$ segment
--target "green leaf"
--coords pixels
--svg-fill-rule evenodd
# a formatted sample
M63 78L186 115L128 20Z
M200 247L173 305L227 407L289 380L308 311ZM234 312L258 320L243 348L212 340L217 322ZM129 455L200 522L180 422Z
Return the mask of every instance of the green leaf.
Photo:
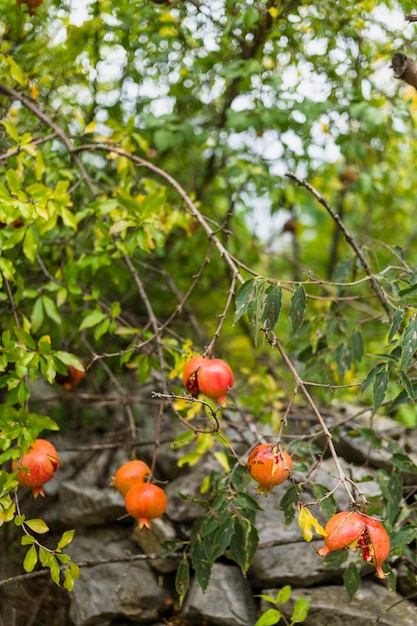
M298 495L295 486L291 486L284 495L281 499L280 504L280 510L284 513L285 523L287 525L293 521L297 507L298 501Z
M297 333L302 326L306 307L306 294L303 285L297 285L291 298L290 304L289 315L291 321L292 329L293 333Z
M31 535L23 535L21 539L21 545L31 545L35 543L36 543L36 539Z
M273 626L279 623L281 619L282 615L279 610L274 608L268 609L259 617L254 626Z
M257 283L256 279L251 279L243 283L239 289L236 295L235 302L236 309L234 321L234 324L246 313L249 305L254 299L256 295L256 290Z
M402 382L407 395L410 400L413 401L415 400L415 394L414 387L412 383L405 373L406 372L400 371L399 370L399 375Z
M31 350L36 350L37 348L36 343L30 334L25 331L19 327L16 326L14 329L14 333L19 341L25 346L29 348Z
M404 472L413 473L417 473L417 467L413 461L409 456L404 453L399 452L395 452L391 457L391 463L400 470Z
M350 602L356 593L359 589L361 584L361 579L358 567L353 561L347 567L343 575L343 579L344 585L348 595Z
M310 607L310 602L305 598L302 597L297 599L294 606L293 611L291 618L291 625L304 622L307 617Z
M0 271L4 278L9 281L13 281L15 273L15 268L12 262L8 259L0 256Z
M340 378L343 380L345 375L350 369L352 365L352 351L350 347L343 343L340 343L337 347L335 352L336 362L337 367Z
M57 551L61 550L70 543L72 542L75 533L75 529L71 529L64 532L61 538L58 543L57 547Z
M401 370L406 371L414 359L414 354L416 350L417 346L417 316L410 319L408 324L404 332L402 340L402 353L401 357L400 366Z
M259 540L257 529L255 525L250 521L236 517L234 520L234 533L231 539L230 544L231 555L245 575L249 568L257 548Z
M401 325L404 318L404 311L400 309L396 309L393 314L392 320L388 336L388 342L391 343L399 330Z
M38 297L35 301L32 311L31 316L31 329L35 334L39 330L43 323L44 319L44 310L42 301L42 297Z
M264 305L261 317L261 324L263 328L273 330L278 321L280 313L282 301L282 288L275 283L273 283L265 290Z
M60 585L60 567L59 563L56 558L52 555L51 556L50 562L49 564L51 577L54 583L58 586Z
M71 228L75 231L77 230L77 223L76 219L74 215L71 211L64 207L63 206L60 210L62 220L65 225Z
M191 562L196 574L197 581L203 592L207 590L207 589L211 574L212 564L207 557L206 544L200 537L196 537L191 544L190 552Z
M105 319L108 318L106 314L99 310L95 310L87 315L83 320L79 326L79 330L85 330L83 329L91 328L97 325Z
M189 589L190 585L190 570L188 561L185 552L181 561L178 566L175 579L175 589L178 594L179 598L179 606L181 607L184 600L186 594Z
M19 192L21 188L21 183L19 178L15 170L13 169L8 169L6 173L6 177L7 183L9 188L12 193L17 195Z
M35 567L38 560L37 552L36 547L35 545L32 545L29 549L24 558L23 565L23 567L26 572L30 572L33 571L34 567Z
M383 402L388 384L389 374L388 369L384 368L376 374L374 381L373 388L373 412L376 413L378 409Z
M38 534L43 534L49 531L49 528L45 522L41 519L29 519L31 520L26 520L25 523L30 529Z
M401 476L398 472L393 472L389 479L388 483L386 505L386 511L384 521L389 528L392 528L399 514L403 493L403 480Z
M23 251L27 259L32 263L34 263L36 259L37 246L37 242L33 228L27 228L24 239L23 244Z
M283 604L287 602L290 598L292 592L292 588L290 585L286 585L283 587L277 592L275 602L278 604Z
M73 590L74 586L74 581L73 577L69 568L66 568L65 571L63 586L66 590L70 592Z
M362 335L359 331L354 331L351 336L351 345L353 357L357 362L361 361L364 353L364 347Z
M45 312L48 317L57 324L59 325L62 323L62 319L59 313L55 302L47 295L42 296L42 300Z

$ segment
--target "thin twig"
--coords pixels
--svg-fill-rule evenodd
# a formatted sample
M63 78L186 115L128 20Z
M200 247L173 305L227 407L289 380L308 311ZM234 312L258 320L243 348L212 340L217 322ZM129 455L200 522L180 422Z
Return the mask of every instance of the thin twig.
M342 467L334 445L332 435L327 426L315 402L309 392L306 385L299 375L291 360L284 349L275 333L270 331L265 335L271 346L277 348L281 355L282 359L293 376L297 387L301 390L316 417L327 440L329 449L337 470L340 480L344 487L353 506L356 502L349 485L353 483L346 475ZM360 493L358 488L358 493Z
M365 272L369 277L372 287L377 297L388 316L388 318L391 322L392 316L392 312L384 293L379 283L373 274L368 262L353 237L347 229L340 217L331 207L325 198L310 184L306 181L300 178L291 172L287 172L285 175L292 180L309 191L327 211L343 234L347 242L353 250Z

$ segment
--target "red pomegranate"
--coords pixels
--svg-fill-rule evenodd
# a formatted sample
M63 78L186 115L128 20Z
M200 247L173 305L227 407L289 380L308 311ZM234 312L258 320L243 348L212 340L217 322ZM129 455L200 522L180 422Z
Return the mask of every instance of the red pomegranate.
M44 496L43 485L53 477L55 472L60 467L60 462L58 454L54 446L46 440L42 439L38 439L32 443L28 452L21 457L19 461L15 460L12 465L13 471L17 471L16 478L20 485L30 487L35 498L39 495Z
M363 559L375 566L378 578L386 578L381 565L388 557L390 550L390 540L387 532L380 522L372 518L360 513L346 511L338 513L328 520L325 529L328 535L324 538L326 546L317 551L321 556L325 556L330 552L342 549L350 549L355 552L360 548Z
M223 402L234 382L234 377L233 372L228 364L223 359L212 359L200 356L195 356L186 363L183 373L183 382L187 390L193 397L197 397L201 393L209 398L214 399L219 403Z

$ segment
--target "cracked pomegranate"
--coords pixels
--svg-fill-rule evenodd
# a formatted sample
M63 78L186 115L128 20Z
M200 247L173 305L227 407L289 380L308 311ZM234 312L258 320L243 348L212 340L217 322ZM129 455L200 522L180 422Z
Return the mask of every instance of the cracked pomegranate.
M183 382L188 392L195 398L201 393L209 398L214 399L219 403L223 402L234 382L234 375L229 365L223 359L212 359L200 356L196 356L189 360L184 367L183 376Z
M321 556L325 556L331 552L342 549L350 549L355 552L360 549L363 559L367 562L375 566L378 578L386 578L381 565L388 557L390 550L390 540L388 534L382 524L375 519L359 513L346 511L338 513L328 520L325 529L327 535L325 538L325 546L317 551Z
M30 487L35 498L39 495L44 496L43 485L53 477L55 472L60 467L60 460L57 452L54 446L46 440L42 439L38 439L32 443L28 452L21 457L19 461L15 460L12 465L13 471L17 471L16 479L20 485Z
M289 476L292 466L292 458L285 450L280 450L276 444L260 444L253 449L249 456L247 465L249 473L254 480L259 483L257 490L258 493L262 493L267 496L271 488L284 482Z

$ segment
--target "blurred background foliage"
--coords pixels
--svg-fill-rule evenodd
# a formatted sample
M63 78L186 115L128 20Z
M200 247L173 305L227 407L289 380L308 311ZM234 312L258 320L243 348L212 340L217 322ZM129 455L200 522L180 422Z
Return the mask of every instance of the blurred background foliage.
M0 231L3 286L1 296L2 330L19 324L36 339L50 334L53 349L79 354L93 373L99 360L119 374L128 365L143 383L153 368L171 372L185 356L186 339L201 353L209 345L224 309L233 274L207 233L166 178L129 158L131 153L177 180L238 266L244 279L266 276L283 286L283 305L277 332L304 379L324 385L358 385L332 391L331 397L376 403L370 387L361 395L361 384L377 363L387 374L387 400L403 395L392 414L409 425L416 425L408 403L414 399L413 362L400 369L401 335L414 315L416 263L412 172L416 154L416 91L394 79L390 61L396 50L414 55L415 25L404 18L414 8L412 2L337 2L196 0L176 2L45 0L35 11L13 0L4 0L0 23L1 125L0 220L7 226ZM283 395L293 392L293 379L277 355L260 339L255 347L250 322L245 316L235 325L232 305L213 351L230 362L242 382L249 370L271 373ZM352 249L317 199L285 176L287 170L310 182L341 218L382 286L389 310L402 318L394 329ZM288 312L295 284L303 283L308 298L303 326L294 334ZM251 402L254 408L269 394L270 379L255 378ZM27 379L14 370L12 383L9 370L0 382L8 392L27 386ZM318 387L313 391L321 401L329 401L329 391ZM27 402L27 393L20 392L19 401ZM5 401L16 402L16 392Z

